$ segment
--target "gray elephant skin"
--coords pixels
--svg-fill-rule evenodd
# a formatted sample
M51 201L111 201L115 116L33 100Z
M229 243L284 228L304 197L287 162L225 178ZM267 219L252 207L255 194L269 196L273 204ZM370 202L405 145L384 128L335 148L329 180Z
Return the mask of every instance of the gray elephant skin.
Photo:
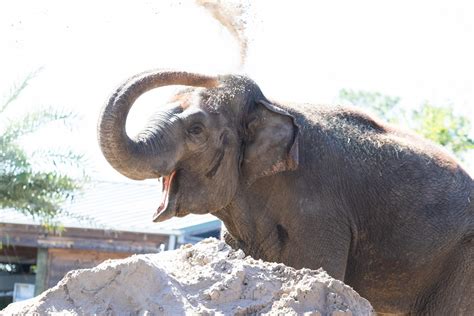
M266 98L255 82L242 75L208 76L194 73L155 70L135 75L117 88L104 107L98 124L98 140L104 156L117 171L132 179L160 178L163 183L163 199L152 219L156 222L189 214L212 213L223 221L227 230L226 241L254 258L283 263L296 268L323 268L332 276L345 282L370 301L378 313L433 315L474 315L473 181L469 174L447 153L427 140L383 122L357 109L345 107L302 104L293 105L279 104ZM138 97L149 90L170 85L186 85L166 105L160 105L145 128L132 138L126 134L125 125L129 110Z

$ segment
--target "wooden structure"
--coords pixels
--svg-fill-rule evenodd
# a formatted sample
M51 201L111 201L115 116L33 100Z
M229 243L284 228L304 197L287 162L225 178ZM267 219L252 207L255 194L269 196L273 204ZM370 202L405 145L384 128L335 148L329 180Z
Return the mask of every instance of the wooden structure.
M118 259L127 257L133 254L146 253L154 253L164 249L169 241L169 235L125 232L91 229L69 228L60 234L47 233L41 226L0 223L0 230L2 234L2 246L0 260L12 264L29 265L36 264L35 293L38 294L55 285L68 271L81 268L90 268L108 259Z

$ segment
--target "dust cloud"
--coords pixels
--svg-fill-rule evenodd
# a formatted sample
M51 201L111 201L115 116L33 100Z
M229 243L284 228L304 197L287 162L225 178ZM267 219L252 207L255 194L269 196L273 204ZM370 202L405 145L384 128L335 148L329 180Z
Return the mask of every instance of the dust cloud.
M226 0L228 1L216 0L196 0L196 4L202 7L226 29L238 43L240 48L240 69L244 66L246 61L248 52L249 38L248 34L250 21L255 17L252 6L250 1Z

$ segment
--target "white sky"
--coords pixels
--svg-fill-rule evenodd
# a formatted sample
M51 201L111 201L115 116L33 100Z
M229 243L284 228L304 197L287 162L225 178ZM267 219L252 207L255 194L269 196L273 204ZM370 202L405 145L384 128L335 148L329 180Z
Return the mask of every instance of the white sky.
M428 100L436 104L455 104L456 110L474 119L474 4L470 1L257 1L252 4L254 20L249 21L250 49L244 72L257 81L268 97L281 100L322 103L332 103L341 88L372 90L401 97L404 105L414 106ZM90 156L89 167L108 179L124 179L109 168L100 154L96 139L96 123L101 108L113 88L130 75L152 68L171 68L208 73L238 72L239 50L233 38L202 9L194 5L192 1L31 1L0 1L0 94L6 94L11 85L39 67L45 67L9 111L12 117L30 107L51 105L72 109L83 116L74 133L44 131L27 144L32 147L46 147L66 143ZM159 89L141 98L132 112L130 130L137 131L146 114L156 109L160 99L170 89Z

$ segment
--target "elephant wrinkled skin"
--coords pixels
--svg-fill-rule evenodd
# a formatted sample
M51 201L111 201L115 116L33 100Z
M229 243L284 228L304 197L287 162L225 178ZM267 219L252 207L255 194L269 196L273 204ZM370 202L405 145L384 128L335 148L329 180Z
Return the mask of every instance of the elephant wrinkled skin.
M98 136L102 152L111 165L124 175L133 179L163 178L163 199L154 216L154 221L162 221L178 215L212 213L223 221L228 232L225 238L232 246L242 248L246 254L263 260L282 262L296 268L323 268L334 277L344 281L369 300L379 313L458 315L474 315L473 212L473 180L455 160L435 145L415 135L392 126L356 109L337 106L291 105L278 104L266 98L256 84L246 76L232 75L212 77L181 71L148 71L132 77L117 88L105 106L100 118ZM169 85L188 85L154 115L145 129L132 139L125 133L125 124L128 112L136 99L148 90Z

